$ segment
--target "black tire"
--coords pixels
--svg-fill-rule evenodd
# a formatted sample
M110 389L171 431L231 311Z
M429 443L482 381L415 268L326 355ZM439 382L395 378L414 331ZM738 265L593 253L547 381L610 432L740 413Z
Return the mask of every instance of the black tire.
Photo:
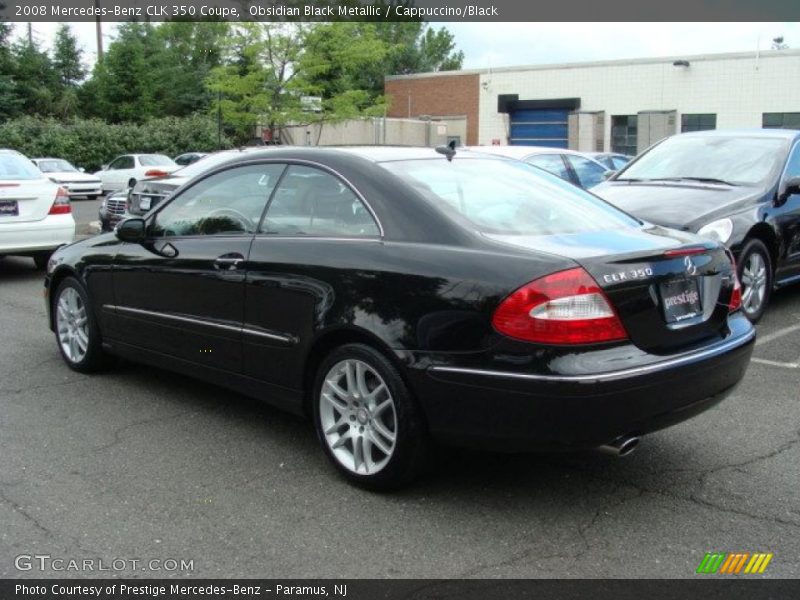
M742 310L751 322L756 323L763 315L770 300L774 277L771 255L763 242L758 239L750 239L745 244L739 256L737 267L738 274L742 287ZM752 302L747 302L747 288L751 277L746 272L753 260L759 260L763 263L765 271L763 283L764 287L763 296L757 306Z
M429 450L429 439L421 411L395 366L380 352L365 344L346 344L332 351L322 362L318 369L314 383L312 401L314 425L323 450L336 469L350 482L360 487L375 491L385 491L398 488L411 482L422 472ZM334 454L323 430L321 411L321 397L326 378L334 367L348 360L361 361L379 375L391 395L394 406L395 439L393 451L384 466L372 474L360 474L344 466ZM348 423L342 413L341 417L342 423ZM344 424L345 434L351 425ZM359 428L357 419L353 426Z
M46 268L52 252L42 252L44 253L34 254L33 259L37 270L45 270Z
M78 372L87 373L97 372L106 368L113 363L113 359L102 347L102 340L99 328L93 313L90 300L82 284L75 277L66 277L58 286L52 300L52 306L55 329L56 342L63 359L70 368ZM59 300L68 288L74 290L81 299L87 317L88 331L88 343L84 356L79 360L73 360L66 354L59 337L59 325L58 304Z
M128 188L133 188L136 184L136 179L132 178L131 178L128 183Z

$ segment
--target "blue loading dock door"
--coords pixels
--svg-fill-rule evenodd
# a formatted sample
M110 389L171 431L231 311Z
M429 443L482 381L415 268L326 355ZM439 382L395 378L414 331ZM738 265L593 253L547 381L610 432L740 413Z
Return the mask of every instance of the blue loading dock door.
M550 108L542 109L525 109L515 110L509 114L510 124L510 144L525 146L542 146L558 148L568 148L568 119L569 109Z

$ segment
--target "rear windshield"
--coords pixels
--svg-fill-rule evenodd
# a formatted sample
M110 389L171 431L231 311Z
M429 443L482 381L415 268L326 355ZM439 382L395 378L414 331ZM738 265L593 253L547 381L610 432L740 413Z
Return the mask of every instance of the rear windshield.
M466 220L481 232L489 234L524 235L552 235L640 226L639 222L596 197L557 177L522 162L500 159L462 158L449 162L443 158L438 159L412 160L380 163L383 167L410 183L434 204L458 220Z
M153 154L149 155L142 155L138 158L142 166L171 166L175 165L174 161L170 158L164 155Z
M42 179L42 174L36 166L28 159L21 155L0 153L0 180L27 180Z
M61 159L49 159L47 160L39 160L38 165L40 170L45 173L56 172L77 172L77 169L72 164L65 160Z

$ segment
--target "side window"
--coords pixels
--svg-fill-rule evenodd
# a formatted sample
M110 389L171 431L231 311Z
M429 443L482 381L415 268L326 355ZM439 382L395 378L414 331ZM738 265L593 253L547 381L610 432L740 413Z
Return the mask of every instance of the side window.
M612 164L612 170L621 170L624 166L628 164L629 160L624 158L616 157L611 158Z
M787 163L784 178L787 179L800 176L800 143L797 143L793 148Z
M559 154L542 154L529 157L526 161L528 163L538 167L566 180L570 179L566 166Z
M269 206L261 232L286 235L361 237L379 236L379 229L367 208L349 187L336 177L320 169L296 165L290 166L277 189Z
M251 234L255 233L266 203L286 165L266 164L231 168L206 178L178 195L157 214L150 228L150 235L154 237L211 235Z
M603 180L603 175L607 169L601 165L583 157L572 155L565 156L572 166L578 178L579 183L584 189L588 189L602 182Z
M129 156L121 156L112 161L109 166L109 170L128 169L134 168L134 162L133 157Z

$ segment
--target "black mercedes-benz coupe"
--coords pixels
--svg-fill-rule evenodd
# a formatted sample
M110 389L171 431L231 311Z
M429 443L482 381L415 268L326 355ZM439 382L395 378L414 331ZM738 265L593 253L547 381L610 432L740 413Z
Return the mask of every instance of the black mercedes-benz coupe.
M664 226L697 233L728 245L735 257L743 290L743 310L754 323L763 315L773 288L800 281L800 130L749 130L709 131L677 135L660 142L605 182L593 188L592 192L641 219Z
M122 221L114 231L66 246L51 258L45 283L49 323L69 367L84 372L104 367L113 355L193 375L311 417L325 452L342 474L366 488L388 488L409 481L424 465L431 440L509 450L603 448L623 455L645 434L691 417L720 401L744 376L753 346L754 328L740 310L740 289L729 253L715 241L642 223L565 181L515 161L451 149L376 148L274 149L239 156L194 178L147 215Z

